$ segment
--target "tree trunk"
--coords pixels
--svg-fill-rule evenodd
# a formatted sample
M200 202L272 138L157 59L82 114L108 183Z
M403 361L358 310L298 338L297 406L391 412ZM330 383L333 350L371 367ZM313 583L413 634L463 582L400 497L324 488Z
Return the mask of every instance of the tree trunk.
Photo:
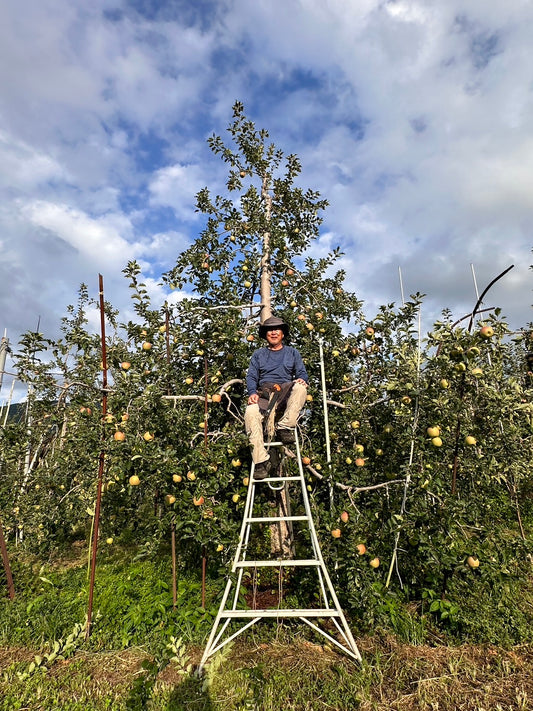
M263 234L263 241L260 276L261 322L263 322L272 315L271 282L272 273L270 231L267 227ZM282 558L289 558L294 557L294 538L291 524L284 520L270 526L271 538L271 553ZM272 197L269 192L270 182L270 175L264 174L262 181L262 189L261 193L265 208L265 219L268 227L271 221ZM290 516L290 501L286 486L276 494L277 516Z
M271 256L270 233L269 229L266 229L263 234L263 243L260 275L261 323L272 315L271 298L271 281L272 271ZM270 224L272 204L272 197L269 192L270 176L267 174L263 176L262 185L262 196L265 206L265 218L268 226Z

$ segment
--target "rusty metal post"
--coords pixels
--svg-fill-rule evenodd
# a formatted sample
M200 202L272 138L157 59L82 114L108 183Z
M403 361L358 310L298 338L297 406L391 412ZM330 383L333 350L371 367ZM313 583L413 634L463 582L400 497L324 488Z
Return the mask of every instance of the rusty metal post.
M204 397L204 446L207 450L207 441L208 419L208 367L207 356L204 356L204 388L205 392Z
M206 587L206 568L207 562L206 547L202 545L202 608L205 609Z
M176 580L177 576L176 553L176 533L175 516L173 516L171 524L171 547L172 569L172 582L173 604L173 609L175 612L177 605L177 587Z
M8 555L6 543L3 531L3 525L0 519L0 547L4 566L6 573L8 592L10 599L13 600L15 596L15 591L13 579Z
M105 453L103 445L99 457L99 461L96 504L94 519L90 576L88 608L87 617L86 640L90 636L92 619L93 598L95 581L96 560L98 544L100 513L102 493L103 476L105 460ZM107 412L107 359L105 335L105 316L104 299L103 278L100 273L99 280L100 316L101 326L102 370L102 446L105 438L105 429L103 426Z

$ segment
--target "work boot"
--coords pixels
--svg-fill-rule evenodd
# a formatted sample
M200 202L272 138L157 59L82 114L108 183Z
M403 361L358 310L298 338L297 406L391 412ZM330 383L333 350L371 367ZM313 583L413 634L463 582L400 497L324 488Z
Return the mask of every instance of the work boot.
M276 435L283 444L292 444L295 442L295 438L294 431L291 429L282 428L278 428Z
M254 479L261 480L266 478L269 476L271 465L270 459L268 459L255 465L254 473L253 475Z

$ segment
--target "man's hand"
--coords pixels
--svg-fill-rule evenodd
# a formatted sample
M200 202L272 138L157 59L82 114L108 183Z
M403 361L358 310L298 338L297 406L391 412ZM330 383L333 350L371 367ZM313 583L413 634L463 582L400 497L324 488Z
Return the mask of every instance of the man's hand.
M304 385L306 388L308 385L308 383L304 380L301 378L299 378L294 381L296 383L298 383Z
M247 402L248 405L255 404L257 404L259 400L259 396L257 393L253 393L255 394L250 395Z

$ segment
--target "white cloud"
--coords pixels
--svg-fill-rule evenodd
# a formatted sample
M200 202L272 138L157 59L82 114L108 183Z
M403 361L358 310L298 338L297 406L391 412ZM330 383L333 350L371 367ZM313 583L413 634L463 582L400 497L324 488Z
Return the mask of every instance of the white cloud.
M39 201L23 206L22 211L32 223L52 233L76 250L83 259L89 259L92 263L109 268L118 269L128 260L135 258L142 251L139 243L130 243L121 235L131 233L131 226L128 220L122 215L112 214L96 219L92 218L78 210L62 205Z
M166 0L150 5L114 0L74 3L63 0L27 0L22 13L16 0L6 0L0 34L0 308L10 332L33 326L39 314L47 328L58 322L66 303L73 302L79 281L94 283L96 270L105 272L108 297L128 313L128 291L120 272L130 258L141 261L156 300L165 296L156 285L158 276L197 233L202 218L194 212L195 193L206 184L214 194L221 192L227 165L209 152L204 139L214 131L226 138L233 100L240 99L257 127L267 127L275 144L302 157L301 186L317 189L330 201L320 241L311 248L315 256L339 244L345 253L342 262L357 293L369 306L399 299L398 268L402 269L406 292L427 291L427 313L449 306L460 314L472 304L471 262L482 286L513 261L518 266L490 292L518 325L531 317L531 248L533 149L531 134L533 99L530 64L533 6L526 0L507 2L442 0L271 0L214 2L208 14L200 3L177 5Z
M194 164L175 164L156 171L149 186L151 205L170 206L182 221L194 221L197 217L195 210L195 197L199 190L205 186L205 177L201 166Z

